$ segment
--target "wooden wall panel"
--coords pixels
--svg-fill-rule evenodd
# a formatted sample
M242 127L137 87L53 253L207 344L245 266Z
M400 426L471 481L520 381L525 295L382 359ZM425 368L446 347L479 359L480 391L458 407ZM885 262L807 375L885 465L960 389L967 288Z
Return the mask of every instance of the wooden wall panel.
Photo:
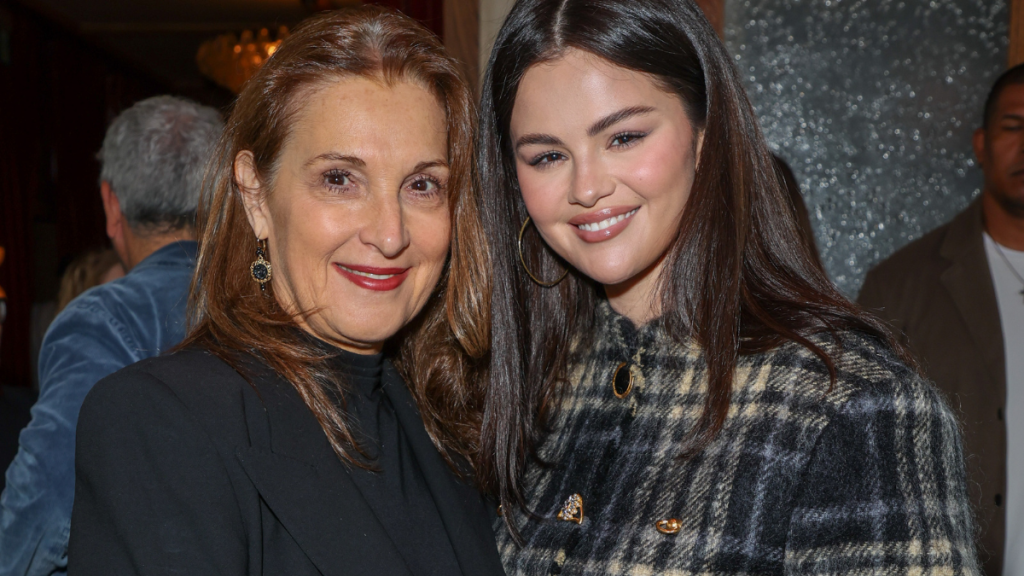
M1024 0L1010 0L1010 14L1009 37L1010 43L1008 53L1008 66L1012 67L1019 64L1024 63Z
M477 88L479 81L479 0L444 0L444 41L448 50L460 63L471 86Z

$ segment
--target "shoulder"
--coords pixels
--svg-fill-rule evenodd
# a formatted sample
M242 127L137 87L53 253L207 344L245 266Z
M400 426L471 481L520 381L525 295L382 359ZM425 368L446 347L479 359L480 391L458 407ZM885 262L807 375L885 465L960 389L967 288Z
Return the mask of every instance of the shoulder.
M939 227L901 248L870 270L865 280L864 289L869 289L874 285L892 285L906 283L920 283L931 282L933 276L937 276L944 268L940 250L953 223L951 222Z
M928 414L940 419L956 420L936 388L915 369L904 362L890 345L882 340L860 332L846 331L838 334L838 342L827 334L816 335L810 340L822 348L832 359L836 372L836 381L831 385L827 366L813 351L797 343L791 342L779 347L771 356L771 362L782 380L792 382L792 392L810 399L815 398L822 402L823 414L829 419L854 415L866 418L871 418L900 411L906 417Z
M246 380L226 363L207 351L199 348L189 348L167 355L146 359L115 372L99 381L86 397L81 414L84 427L91 420L127 424L143 422L159 414L178 413L186 414L216 436L230 438L245 430L243 402L244 395L252 392Z

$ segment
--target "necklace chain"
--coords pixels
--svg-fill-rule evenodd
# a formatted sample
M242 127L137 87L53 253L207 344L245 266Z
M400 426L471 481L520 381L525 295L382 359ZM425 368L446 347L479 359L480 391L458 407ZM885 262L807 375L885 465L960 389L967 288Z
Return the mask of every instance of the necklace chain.
M1016 269L1012 264L999 243L992 239L992 242L995 246L999 254L1006 265L1011 272L1017 279L1021 283L1022 287L1020 294L1024 297L1024 278Z

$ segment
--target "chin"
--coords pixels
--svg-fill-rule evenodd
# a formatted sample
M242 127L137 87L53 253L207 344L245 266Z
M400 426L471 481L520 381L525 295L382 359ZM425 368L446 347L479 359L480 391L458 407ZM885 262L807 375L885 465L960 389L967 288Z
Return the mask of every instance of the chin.
M606 286L614 286L628 282L636 276L638 272L631 268L625 269L614 267L603 266L586 269L580 267L580 271L596 282Z

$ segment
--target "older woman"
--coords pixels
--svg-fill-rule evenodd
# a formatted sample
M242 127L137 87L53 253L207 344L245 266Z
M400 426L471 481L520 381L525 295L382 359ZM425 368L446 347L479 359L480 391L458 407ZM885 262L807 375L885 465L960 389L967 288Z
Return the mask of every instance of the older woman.
M245 87L231 115L200 215L201 235L190 335L177 353L132 366L100 382L84 403L78 435L76 498L71 530L70 569L75 574L501 574L501 568L488 527L493 511L460 476L477 442L479 392L468 383L486 343L482 269L486 262L470 179L472 123L469 91L437 39L409 19L379 8L316 17L298 29Z
M504 523L497 526L499 547L509 575L710 574L977 574L959 433L953 414L879 322L839 295L804 245L773 160L728 54L694 2L674 0L518 0L498 35L483 88L480 148L484 215L494 253L493 358L479 471L505 507Z

